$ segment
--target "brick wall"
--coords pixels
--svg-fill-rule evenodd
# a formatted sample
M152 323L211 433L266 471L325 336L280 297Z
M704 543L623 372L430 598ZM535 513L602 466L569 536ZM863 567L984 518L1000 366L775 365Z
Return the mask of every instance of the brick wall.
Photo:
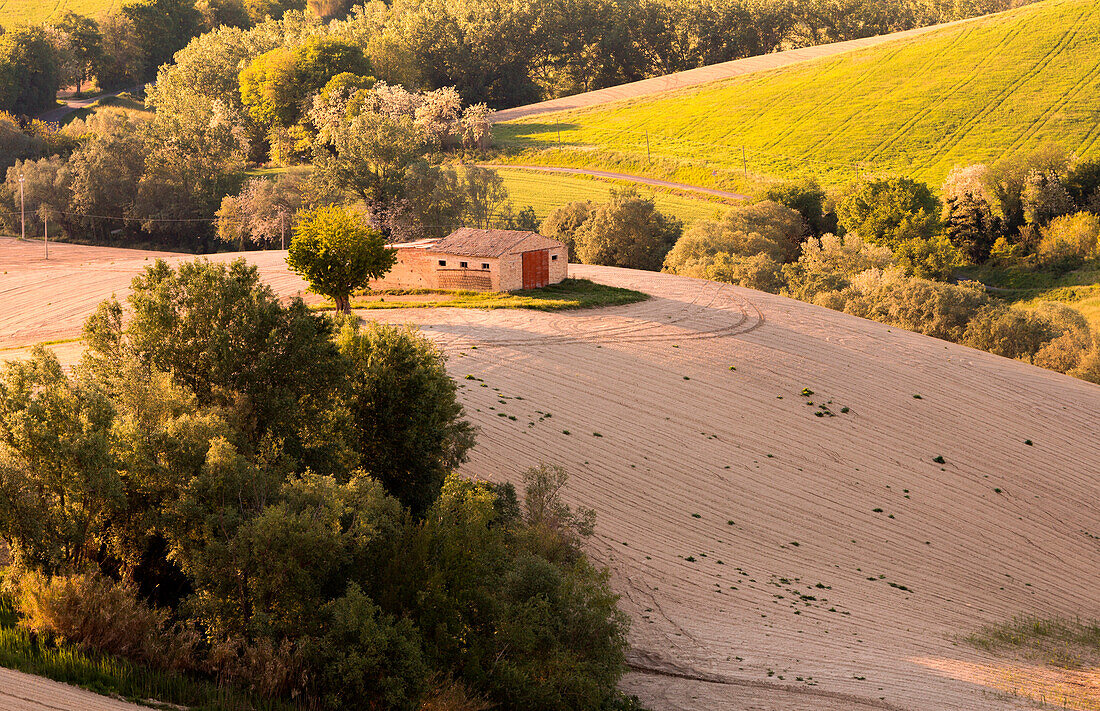
M475 269L449 268L439 267L437 273L439 288L450 290L492 291L492 280L491 273L486 270Z
M517 253L500 258L497 278L495 287L499 291L510 291L517 290L522 288L522 259L521 254Z
M380 280L373 280L369 285L373 289L434 288L438 288L436 282L434 255L429 254L422 248L406 248L398 250L397 261L391 270Z
M549 269L549 282L554 285L564 280L568 275L568 255L567 248L564 246L549 249L550 258ZM557 256L556 260L553 258Z
M370 287L377 290L426 288L431 289L458 289L484 291L510 291L522 289L522 254L516 253L500 258L473 257L432 253L422 248L404 248L398 250L398 259L391 271L382 279L371 281ZM550 248L549 279L551 284L560 282L568 276L566 247ZM440 260L445 261L447 265L439 265ZM464 262L468 264L466 268L459 266ZM488 269L481 268L487 264Z

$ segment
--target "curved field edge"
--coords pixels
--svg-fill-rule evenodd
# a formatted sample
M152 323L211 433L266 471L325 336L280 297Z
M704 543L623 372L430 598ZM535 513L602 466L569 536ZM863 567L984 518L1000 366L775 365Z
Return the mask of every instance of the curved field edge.
M778 176L813 173L828 183L839 183L871 171L899 172L937 184L955 164L988 161L1053 140L1082 156L1100 154L1100 110L1090 98L1100 93L1100 7L1089 0L1047 0L1015 10L974 20L875 47L661 95L501 124L497 126L498 144L507 151L524 151L523 160L559 164L634 165L642 175L653 165L658 173L692 174L710 183L734 184L738 173ZM560 131L561 150L555 149Z
M573 275L652 295L646 302L602 309L544 312L526 310L400 309L371 315L418 326L445 348L467 412L481 433L463 473L513 482L526 467L553 460L571 471L572 501L596 509L598 517L591 553L609 567L632 620L636 665L681 675L634 687L652 707L738 709L760 702L787 709L932 708L952 711L1019 708L975 670L1007 668L999 658L953 641L957 635L1024 614L1075 616L1096 609L1095 565L1100 508L1099 455L1088 436L1100 405L1100 387L1035 367L770 294L673 275L577 265ZM3 334L48 329L72 334L97 301L124 288L147 261L114 249L92 263L89 248L58 247L57 262L34 274L60 296L43 308L31 280L9 292L0 320ZM305 285L287 272L280 253L246 253L277 293L292 297ZM837 415L817 417L823 404ZM703 684L715 689L690 699Z

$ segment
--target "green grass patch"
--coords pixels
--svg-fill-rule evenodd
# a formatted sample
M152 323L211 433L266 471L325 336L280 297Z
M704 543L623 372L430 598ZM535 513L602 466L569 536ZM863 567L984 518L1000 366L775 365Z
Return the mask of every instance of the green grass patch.
M434 308L527 309L546 311L569 310L636 303L649 299L649 295L642 292L600 284L584 279L568 278L561 283L535 289L506 292L486 292L415 289L376 291L368 293L379 296L381 300L352 299L351 307L356 309ZM424 300L401 300L401 296L417 296L422 295L438 295L440 299ZM316 310L332 310L331 304L311 307ZM384 300L387 296L396 297L392 300Z
M107 96L84 108L77 109L66 115L61 122L67 124L78 119L86 119L101 109L111 107L144 113L151 116L154 112L146 106L144 99L129 92L124 92L116 96Z
M1023 306L1032 306L1043 301L1061 302L1070 305L1084 316L1095 330L1100 332L1100 260L1093 260L1077 268L1068 271L1051 269L1001 269L990 267L967 270L965 276L976 280L993 288L996 296Z
M1063 668L1091 667L1100 665L1100 620L1083 621L1060 618L1042 618L1030 616L1021 616L1004 623L982 627L979 631L965 638L966 642L980 649L993 653L1015 652L1021 654L1030 659Z
M238 711L246 708L255 711L294 711L298 706L285 702L267 699L245 691L183 674L159 671L140 666L119 658L85 651L74 645L55 641L47 636L34 634L17 626L17 615L9 598L0 595L0 666L70 684L98 693L149 705L154 702L186 707L194 711Z
M717 199L668 191L637 183L584 176L542 172L522 169L496 168L502 178L510 199L517 210L529 205L533 207L540 221L556 208L575 201L607 202L612 189L634 186L641 197L652 199L660 212L678 218L686 224L701 219L715 218L725 211L729 205Z
M1100 154L1100 106L1088 98L1100 94L1100 7L1092 0L1047 0L1026 7L866 49L668 93L502 124L496 128L496 143L506 151L523 152L524 162L606 166L615 162L637 174L695 176L698 184L726 186L736 183L738 174L778 176L817 175L825 184L840 184L867 172L893 172L938 184L954 165L994 160L1052 140L1083 157Z

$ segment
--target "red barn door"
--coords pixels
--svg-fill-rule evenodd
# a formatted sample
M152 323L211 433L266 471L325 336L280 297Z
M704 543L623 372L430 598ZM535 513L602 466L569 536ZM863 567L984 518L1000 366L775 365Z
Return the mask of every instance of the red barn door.
M528 289L541 287L549 285L549 250L544 250L522 252L522 289Z

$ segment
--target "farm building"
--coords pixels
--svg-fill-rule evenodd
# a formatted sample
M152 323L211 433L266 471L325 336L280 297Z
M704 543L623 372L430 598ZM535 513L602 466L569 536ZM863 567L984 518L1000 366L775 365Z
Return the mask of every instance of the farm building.
M398 251L396 264L384 278L370 282L371 289L419 288L484 291L509 291L539 287L561 282L567 275L567 250L564 244L533 232L493 229L460 228L444 238L423 240L391 246Z

